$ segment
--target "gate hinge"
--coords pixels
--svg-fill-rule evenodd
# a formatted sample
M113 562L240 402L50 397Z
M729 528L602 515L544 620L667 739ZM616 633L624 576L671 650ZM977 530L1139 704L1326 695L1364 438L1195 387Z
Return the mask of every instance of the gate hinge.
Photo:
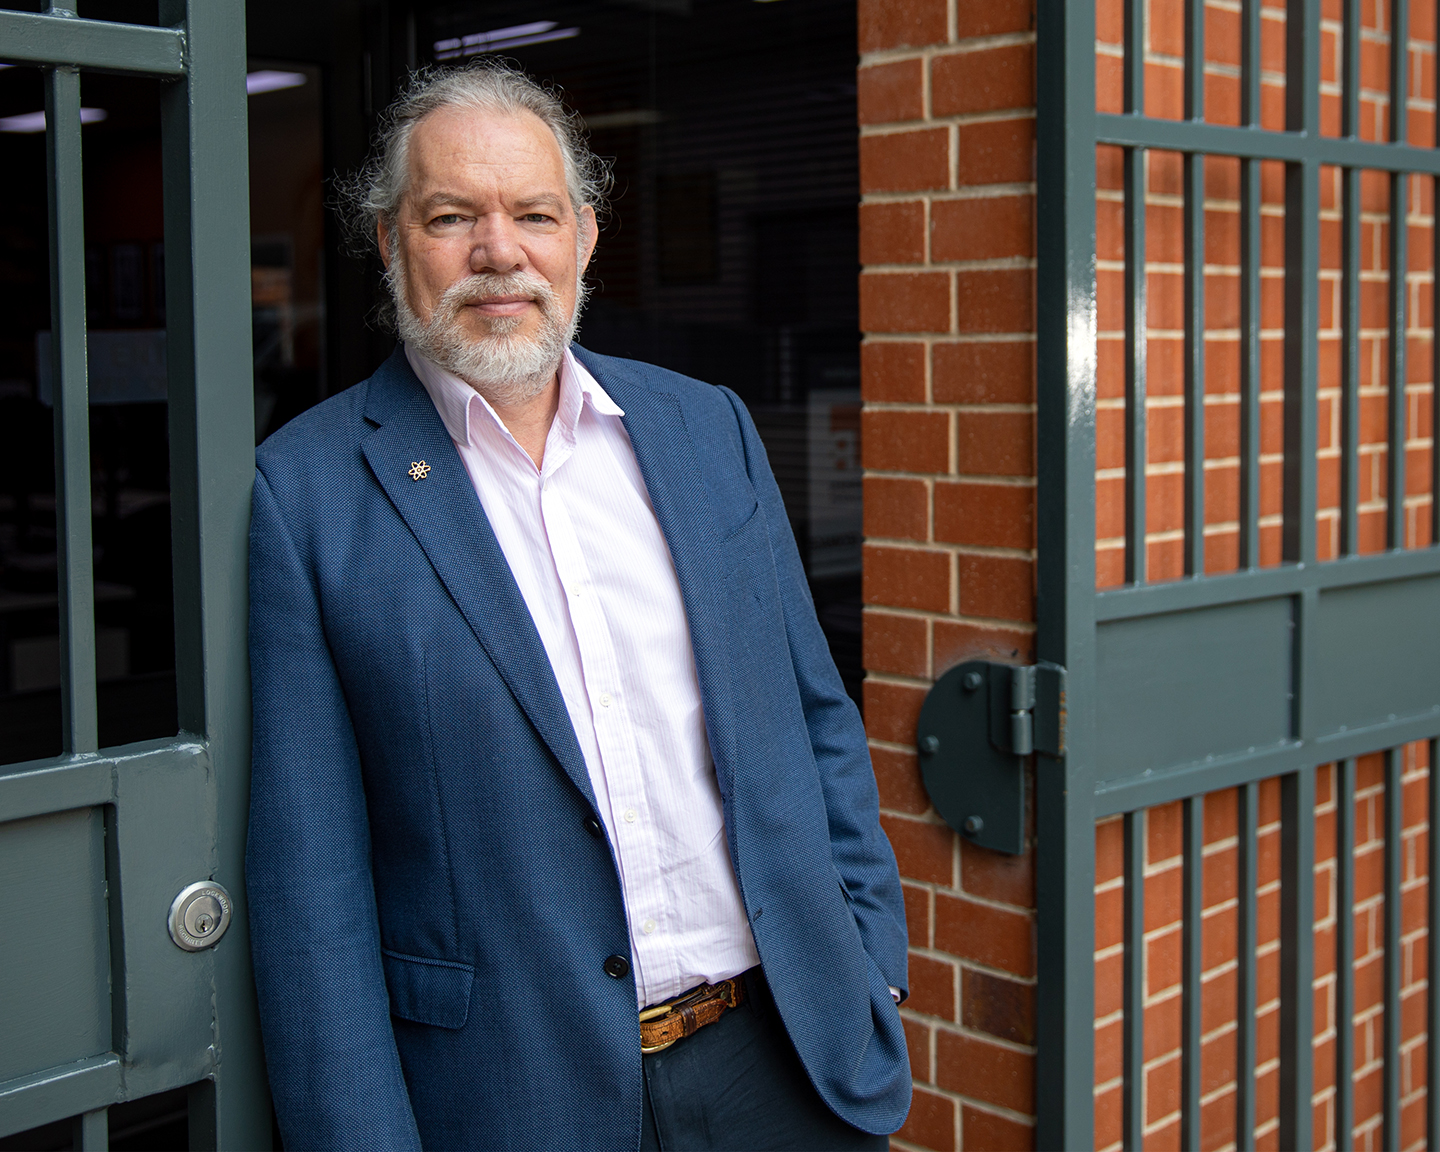
M1058 758L1064 755L1066 705L1064 668L1047 662L1026 666L973 660L948 671L935 683L921 710L917 738L923 780L938 814L967 838L984 847L1015 854L1023 853L1026 827L1025 758L1035 752Z
M990 684L990 739L997 749L1022 756L1038 751L1059 759L1064 753L1065 713L1065 668L1049 663L1021 666L990 662L987 667Z

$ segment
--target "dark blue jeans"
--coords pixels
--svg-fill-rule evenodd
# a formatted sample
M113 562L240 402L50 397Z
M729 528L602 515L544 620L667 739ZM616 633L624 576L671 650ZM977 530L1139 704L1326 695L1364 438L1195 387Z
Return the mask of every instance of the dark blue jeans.
M643 1057L646 1093L642 1124L641 1152L698 1152L702 1150L881 1150L889 1148L889 1136L866 1133L837 1118L815 1091L785 1031L759 968L746 975L746 1001L713 1023L666 1050Z

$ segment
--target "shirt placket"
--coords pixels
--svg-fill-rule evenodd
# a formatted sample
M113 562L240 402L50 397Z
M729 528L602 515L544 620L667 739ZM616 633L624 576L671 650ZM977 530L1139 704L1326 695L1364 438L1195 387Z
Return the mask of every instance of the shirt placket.
M662 872L635 736L619 674L619 667L609 626L596 594L559 484L552 473L542 479L540 511L574 629L600 760L600 781L592 780L618 857L638 986L643 991L676 977L674 959L664 946L663 909L658 906Z

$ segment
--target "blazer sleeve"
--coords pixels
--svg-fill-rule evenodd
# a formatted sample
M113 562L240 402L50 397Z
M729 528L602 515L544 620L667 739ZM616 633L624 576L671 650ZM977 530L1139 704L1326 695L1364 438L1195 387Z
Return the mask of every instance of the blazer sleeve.
M761 439L743 402L729 389L721 388L734 409L744 447L747 471L767 523L780 590L787 640L826 806L832 859L849 896L863 945L893 989L908 994L907 939L903 896L894 852L879 822L878 791L860 713L846 692L817 619L808 583L781 495Z
M420 1142L398 1056L390 1019L371 866L369 828L356 739L323 628L316 589L264 474L256 474L250 540L250 632L254 733L251 804L246 865L254 966L269 1077L284 1143L288 1148L420 1149Z

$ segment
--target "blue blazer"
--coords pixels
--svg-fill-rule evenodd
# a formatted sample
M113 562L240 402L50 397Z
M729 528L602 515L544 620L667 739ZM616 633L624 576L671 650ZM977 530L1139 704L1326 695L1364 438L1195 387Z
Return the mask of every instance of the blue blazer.
M634 980L605 973L606 958L630 953L621 887L610 842L586 829L598 814L585 764L541 641L457 452L424 389L399 350L368 380L304 413L259 448L251 534L251 653L254 696L254 755L247 866L250 923L269 1076L285 1144L291 1149L638 1148L643 1094ZM685 605L730 850L761 962L787 1031L822 1098L848 1123L878 1134L899 1128L910 1104L910 1074L901 1022L887 985L906 988L906 930L895 857L879 825L877 792L859 714L844 692L817 621L778 489L752 421L735 394L658 368L575 350L619 406L671 554ZM421 459L432 467L423 483L407 473Z

